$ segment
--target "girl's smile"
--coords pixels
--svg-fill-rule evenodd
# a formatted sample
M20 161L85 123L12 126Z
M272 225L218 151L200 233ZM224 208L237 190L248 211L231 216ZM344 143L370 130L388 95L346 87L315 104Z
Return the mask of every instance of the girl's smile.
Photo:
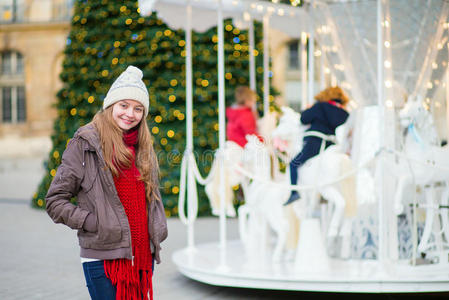
M113 105L112 117L116 123L122 131L127 131L131 129L139 124L143 117L144 111L144 106L140 102L133 100L121 100Z

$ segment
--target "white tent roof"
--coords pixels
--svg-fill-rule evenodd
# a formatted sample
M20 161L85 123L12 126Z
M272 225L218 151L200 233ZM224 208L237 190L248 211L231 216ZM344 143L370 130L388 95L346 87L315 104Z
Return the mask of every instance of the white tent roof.
M331 71L336 77L339 84L345 88L360 105L364 105L376 103L377 95L377 78L376 1L358 1L314 0L314 10L309 3L299 7L259 0L222 0L223 18L233 18L235 25L240 28L245 28L244 15L248 12L253 19L261 20L264 15L270 14L270 27L281 31L293 38L300 38L302 32L309 32L314 27L315 36ZM384 27L384 39L390 45L385 50L384 57L386 66L385 73L385 84L387 88L387 98L397 105L405 95L432 97L434 91L425 87L442 83L448 51L440 51L448 39L447 30L442 30L442 23L447 22L449 5L444 0L394 0L385 6L384 19L389 22L389 26ZM139 0L141 14L147 15L154 11L172 28L185 28L186 22L185 7L189 0ZM218 0L190 0L193 16L192 27L195 31L202 32L216 25L217 19L216 12L218 5Z
M443 30L443 23L447 22L448 6L446 2L441 0L394 0L384 7L384 63L386 99L396 105L400 104L405 96L431 96L431 90L425 87L433 80L442 81L442 76L446 70L444 62L447 58L447 48L442 51L447 39L447 30ZM376 1L352 1L350 2L334 2L327 5L320 5L314 10L316 37L329 64L329 67L342 86L349 89L360 105L373 104L377 102L377 60Z
M299 38L308 23L308 15L304 7L294 7L290 5L272 3L272 2L256 0L251 1L233 0L222 0L222 10L224 18L233 18L236 25L240 28L246 28L245 19L245 14L249 13L253 19L261 21L264 14L270 14L270 27L282 31L292 37ZM174 29L185 29L186 22L186 6L189 1L185 0L139 0L139 6L142 15L149 15L154 11L158 12L158 17L162 19L168 26ZM192 7L192 29L198 32L203 32L212 27L217 26L217 17L216 13L218 6L218 1L210 0L191 0L190 3Z

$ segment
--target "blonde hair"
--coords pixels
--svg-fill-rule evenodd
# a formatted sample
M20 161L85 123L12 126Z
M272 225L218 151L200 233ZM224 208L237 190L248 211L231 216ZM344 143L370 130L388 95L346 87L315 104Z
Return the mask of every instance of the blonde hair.
M253 90L246 86L238 86L235 90L234 94L235 98L235 102L240 105L246 104L245 103L246 99L250 98L251 97L255 97L256 95L256 94Z
M132 154L123 141L123 132L112 118L112 105L104 110L99 111L94 117L92 121L93 125L97 128L99 135L104 159L107 167L115 177L119 176L120 168L130 168L132 161ZM153 139L150 132L145 117L141 121L137 126L138 134L138 142L136 146L136 157L135 162L141 176L139 179L145 183L146 197L149 202L153 199L161 200L158 192L159 178L159 167L156 155L153 148Z
M313 97L318 101L321 102L326 102L330 100L336 100L334 99L340 100L342 105L345 106L349 101L349 99L344 92L339 86L335 86L333 87L329 87L325 89Z

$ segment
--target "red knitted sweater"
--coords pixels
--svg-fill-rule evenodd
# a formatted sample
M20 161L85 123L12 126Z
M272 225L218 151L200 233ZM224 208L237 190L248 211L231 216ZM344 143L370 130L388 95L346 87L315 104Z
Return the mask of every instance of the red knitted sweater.
M138 129L124 134L123 139L133 154L132 162L130 168L122 168L118 177L114 178L115 186L119 197L127 215L131 231L131 235L133 256L132 260L123 259L109 260L105 260L104 265L106 275L117 288L116 300L130 300L153 299L152 290L152 258L149 239L147 210L145 205L147 205L144 182L139 179L140 173L135 164L135 148L138 138Z

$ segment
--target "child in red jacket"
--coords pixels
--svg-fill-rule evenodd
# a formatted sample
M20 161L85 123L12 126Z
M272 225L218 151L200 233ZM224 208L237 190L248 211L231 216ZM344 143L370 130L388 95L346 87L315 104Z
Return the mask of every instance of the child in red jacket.
M247 144L246 135L251 134L257 134L256 123L258 116L256 108L256 92L245 86L238 86L235 91L235 103L226 109L226 115L228 120L226 129L227 135L227 139L236 143L240 146L243 147Z

